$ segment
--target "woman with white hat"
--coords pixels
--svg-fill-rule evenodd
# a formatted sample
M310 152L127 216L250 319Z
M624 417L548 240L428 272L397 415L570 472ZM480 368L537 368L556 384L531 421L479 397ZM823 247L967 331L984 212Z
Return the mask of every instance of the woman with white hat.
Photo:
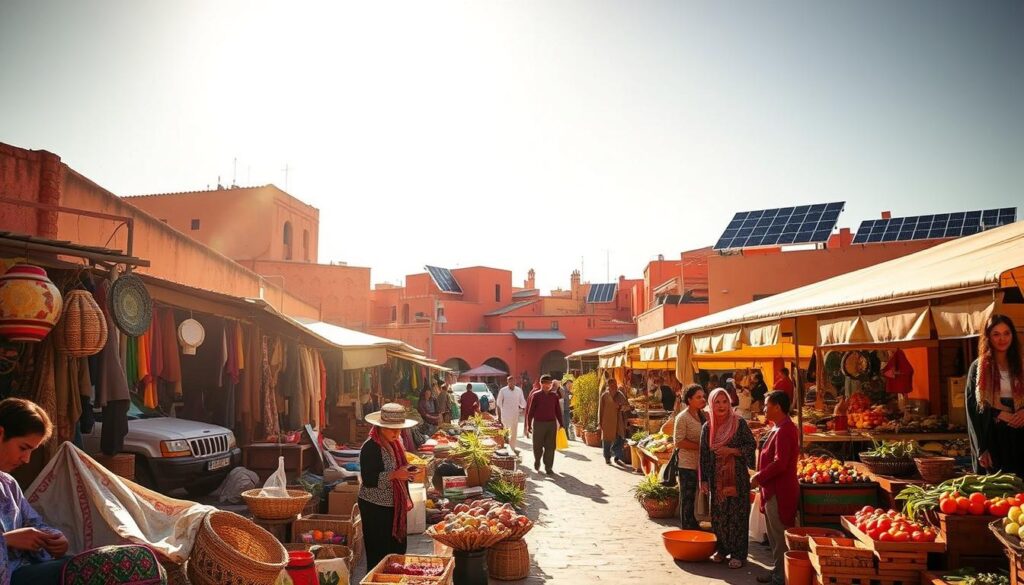
M365 420L373 426L368 439L360 449L360 470L362 482L358 497L358 504L362 520L367 568L374 568L387 554L406 554L407 515L413 506L407 484L418 469L407 464L401 437L402 430L414 427L420 423L406 417L406 408L399 404L387 403L382 406L380 411L366 415Z

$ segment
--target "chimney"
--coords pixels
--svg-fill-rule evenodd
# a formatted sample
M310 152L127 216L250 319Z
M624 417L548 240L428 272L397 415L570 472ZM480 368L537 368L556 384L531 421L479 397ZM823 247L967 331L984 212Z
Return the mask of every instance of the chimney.
M574 299L579 299L581 295L580 294L580 282L581 276L579 270L575 270L571 273L570 284L571 297Z
M658 254L657 258L659 262L660 261L664 261L664 255L662 254Z
M524 283L524 289L532 289L536 288L535 283L535 271L531 268L528 272L528 276Z
M882 211L881 214L881 219L888 220L892 218L892 216L891 211Z

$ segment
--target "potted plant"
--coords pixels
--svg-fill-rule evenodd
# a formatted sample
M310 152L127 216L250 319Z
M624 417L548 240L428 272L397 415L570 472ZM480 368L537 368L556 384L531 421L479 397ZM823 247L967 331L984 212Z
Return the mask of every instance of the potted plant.
M673 487L663 486L657 473L653 473L644 477L631 491L636 499L647 512L650 518L669 518L674 517L678 506L678 490Z
M596 422L587 425L584 431L584 441L586 445L593 447L602 447L601 432Z
M600 393L600 380L596 372L591 372L578 378L574 384L571 405L579 425L585 430L582 437L588 445L595 446L589 438L589 433L595 432L598 427L597 415ZM600 446L599 438L596 446Z
M453 450L452 457L465 469L467 477L467 483L470 487L483 486L489 481L491 474L490 462L491 452L482 446L478 434L468 433L459 438L459 446Z

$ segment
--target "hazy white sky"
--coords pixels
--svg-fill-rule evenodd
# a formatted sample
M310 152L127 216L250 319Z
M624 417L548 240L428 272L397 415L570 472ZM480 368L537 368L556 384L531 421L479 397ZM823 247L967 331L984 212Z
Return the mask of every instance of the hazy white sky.
M397 281L425 265L509 267L518 283L533 266L544 289L568 284L568 274L585 259L584 279L598 282L622 274L636 278L650 259L714 243L734 211L846 199L840 225L852 227L886 209L901 215L1020 205L1024 200L1024 3L943 1L751 2L618 1L302 2L0 0L0 142L53 151L71 166L119 195L192 190L231 180L236 157L238 184L284 184L284 165L289 165L288 191L321 209L320 258L373 267L373 281Z

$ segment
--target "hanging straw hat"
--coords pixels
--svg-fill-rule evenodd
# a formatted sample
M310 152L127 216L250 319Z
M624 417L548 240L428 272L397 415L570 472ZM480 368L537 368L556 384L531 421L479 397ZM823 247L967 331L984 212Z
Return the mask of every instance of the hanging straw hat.
M405 429L417 426L420 423L406 417L406 408L400 404L392 403L387 403L382 406L380 411L371 413L365 416L365 421L379 427L393 429Z

